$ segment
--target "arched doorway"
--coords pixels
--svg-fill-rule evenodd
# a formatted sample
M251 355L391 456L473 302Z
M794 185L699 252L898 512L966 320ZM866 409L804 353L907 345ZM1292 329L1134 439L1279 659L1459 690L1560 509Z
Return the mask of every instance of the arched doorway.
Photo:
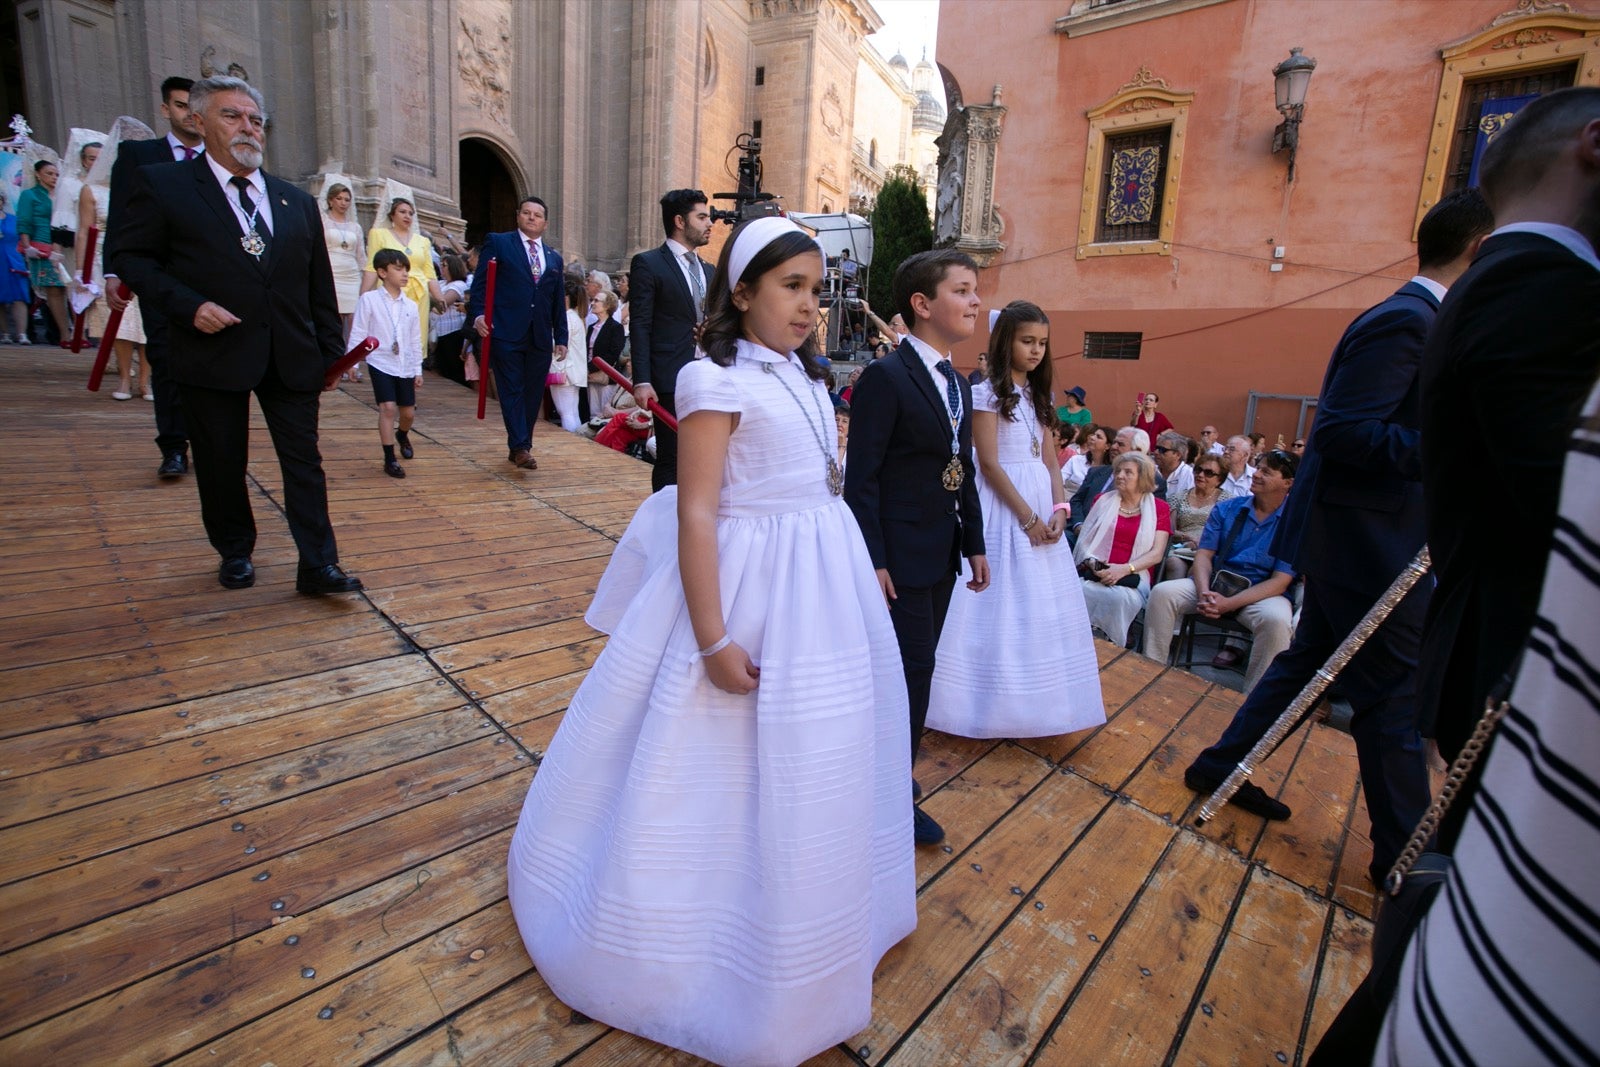
M514 228L517 205L521 197L512 174L497 147L484 139L463 138L459 145L460 205L466 224L466 240L475 245L480 244L486 233Z

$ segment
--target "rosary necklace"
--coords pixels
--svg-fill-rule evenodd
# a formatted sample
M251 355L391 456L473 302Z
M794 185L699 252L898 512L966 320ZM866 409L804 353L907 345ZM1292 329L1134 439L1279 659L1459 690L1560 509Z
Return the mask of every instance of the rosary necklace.
M842 495L844 484L844 476L833 451L827 447L824 436L810 420L809 413L794 390L777 371L777 365L773 363L763 363L763 372L773 375L791 397L803 416L825 460L826 468L826 483L830 493L835 496ZM826 427L826 412L822 407L821 398L816 398L817 407L822 417L823 426ZM815 390L813 386L812 391L815 398Z

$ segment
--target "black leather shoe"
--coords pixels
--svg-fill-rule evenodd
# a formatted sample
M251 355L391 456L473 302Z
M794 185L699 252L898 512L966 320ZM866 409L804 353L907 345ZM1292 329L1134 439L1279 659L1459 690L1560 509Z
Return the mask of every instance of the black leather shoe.
M914 841L917 846L928 846L937 845L943 842L945 838L945 831L933 818L925 813L920 807L914 806Z
M255 574L251 560L246 557L234 557L223 560L218 570L218 580L223 587L231 589L240 589L254 586Z
M158 476L167 479L180 477L188 472L188 462L186 453L179 451L174 451L166 454L163 461L158 469Z
M1292 810L1286 805L1270 796L1258 786L1246 781L1230 799L1230 803L1246 811L1272 821L1287 820L1292 814ZM1184 780L1187 787L1199 793L1211 794L1222 784L1222 780L1191 766L1185 773Z
M400 430L396 430L395 435L401 457L408 460L414 458L414 450L407 431Z
M386 459L384 463L384 473L389 476L395 478L402 478L406 477L406 472L395 459Z
M296 590L300 593L310 595L324 595L360 591L364 586L359 579L345 574L335 563L321 566L310 567L303 565L297 570Z

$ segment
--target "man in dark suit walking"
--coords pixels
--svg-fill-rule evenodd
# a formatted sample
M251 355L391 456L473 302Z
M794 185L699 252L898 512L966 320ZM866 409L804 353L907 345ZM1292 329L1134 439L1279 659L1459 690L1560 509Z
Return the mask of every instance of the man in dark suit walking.
M712 221L705 193L695 189L670 190L660 201L666 240L660 247L639 253L633 258L628 276L630 341L636 400L642 409L653 399L669 412L675 412L675 385L679 370L694 358L698 332L714 269L693 251L709 243ZM658 419L655 423L656 459L652 474L653 491L677 483L677 433Z
M544 200L530 195L519 203L516 231L488 234L484 242L470 292L467 314L479 336L490 339L490 358L507 435L508 461L521 469L538 469L531 452L531 437L542 407L546 380L553 357L565 357L568 342L564 271L561 257L541 240L549 218ZM485 318L488 263L498 262L492 324Z
M1185 782L1202 793L1214 790L1263 735L1414 556L1424 543L1419 386L1418 377L1424 343L1446 290L1466 268L1493 220L1479 193L1469 190L1447 196L1425 216L1418 230L1418 274L1388 298L1359 316L1341 338L1324 376L1315 421L1273 545L1273 553L1306 577L1305 597L1293 641L1260 678L1220 740L1202 753L1186 771ZM1416 663L1429 582L1420 582L1344 669L1337 682L1355 711L1351 725L1372 829L1371 880L1380 884L1429 803L1430 790L1416 713ZM1233 799L1241 807L1269 818L1288 818L1290 809L1249 782Z
M133 172L149 164L191 161L205 150L198 124L188 105L192 79L174 75L163 80L161 112L171 128L165 138L121 143L112 171L106 232L102 237L102 261L111 265L118 250L118 225L123 220L133 187ZM188 471L188 438L178 386L169 371L170 338L165 318L153 307L141 306L140 313L147 339L144 351L150 365L157 434L155 442L163 458L157 473L164 479L177 479ZM114 273L105 273L106 300L111 310L119 310L128 304L117 294L118 280Z
M894 300L911 331L895 352L867 366L853 388L844 495L859 524L889 607L903 661L910 707L910 742L914 765L926 719L936 651L962 557L968 557L972 575L967 587L981 592L989 583L981 510L976 489L971 433L972 389L950 362L950 347L972 335L979 306L976 265L966 254L948 249L916 254L900 264L893 282ZM939 844L945 831L918 806L914 810L914 838L918 845Z
M1423 460L1427 537L1438 582L1424 632L1420 676L1420 708L1424 736L1436 737L1442 754L1453 759L1481 716L1488 693L1512 667L1532 625L1554 532L1565 451L1584 399L1600 371L1600 103L1600 87L1579 87L1545 95L1522 108L1484 151L1479 175L1497 227L1445 302L1422 360ZM1463 463L1458 443L1484 439L1505 427L1516 427L1513 447L1487 450ZM1479 510L1486 487L1510 493L1509 503L1486 518ZM1468 806L1458 799L1452 815Z
M343 354L336 298L317 204L305 192L261 170L266 110L260 93L241 79L215 76L193 84L189 95L207 150L192 161L155 164L135 170L112 266L142 300L167 320L170 334L170 373L179 386L193 451L202 515L209 539L222 558L218 579L228 589L253 585L256 530L246 487L250 394L257 397L279 457L289 526L299 553L296 589L311 596L360 590L361 582L340 570L318 446L318 413L325 370Z

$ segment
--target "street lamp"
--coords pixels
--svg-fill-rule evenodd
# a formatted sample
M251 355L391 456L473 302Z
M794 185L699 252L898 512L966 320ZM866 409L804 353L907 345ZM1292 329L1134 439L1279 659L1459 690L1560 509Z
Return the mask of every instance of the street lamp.
M1302 47L1292 47L1289 57L1274 67L1276 107L1284 119L1275 129L1272 148L1274 154L1287 149L1289 153L1288 181L1292 183L1295 176L1295 161L1300 123L1311 76L1316 66L1316 59L1304 56Z

